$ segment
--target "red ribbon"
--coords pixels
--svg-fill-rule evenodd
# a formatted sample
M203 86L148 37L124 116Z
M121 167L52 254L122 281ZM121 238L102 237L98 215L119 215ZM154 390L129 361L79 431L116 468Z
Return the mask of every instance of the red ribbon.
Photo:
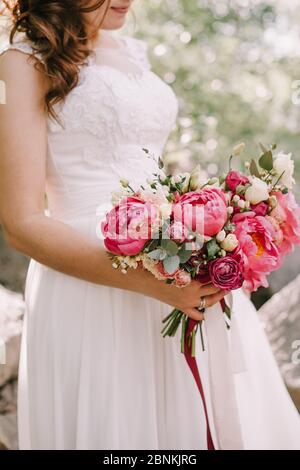
M201 381L199 372L196 360L196 358L191 356L192 345L189 346L188 341L189 336L198 322L190 318L189 318L188 322L188 326L185 333L184 352L185 358L190 369L192 373L196 383L202 399L204 409L206 421L207 435L207 450L215 450L212 438L210 429L207 409L203 387Z

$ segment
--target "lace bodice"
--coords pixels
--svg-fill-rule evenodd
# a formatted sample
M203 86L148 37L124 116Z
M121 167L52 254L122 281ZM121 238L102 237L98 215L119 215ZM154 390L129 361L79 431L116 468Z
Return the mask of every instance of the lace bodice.
M163 151L165 144L177 118L178 102L171 88L158 76L152 71L147 52L147 44L139 39L102 30L103 35L111 35L115 42L116 48L104 47L100 40L89 57L86 64L80 68L79 84L67 95L66 100L55 105L55 110L62 122L63 128L49 116L48 121L47 190L50 211L58 215L61 208L82 205L82 209L91 210L99 204L99 199L110 200L111 191L119 188L119 178L127 178L134 183L144 182L156 168L152 159L146 156L141 148L147 148L158 157ZM12 46L8 42L0 45L0 53L10 48L14 48L29 54L33 53L33 48L26 38L19 33L17 40ZM34 55L41 61L39 54Z

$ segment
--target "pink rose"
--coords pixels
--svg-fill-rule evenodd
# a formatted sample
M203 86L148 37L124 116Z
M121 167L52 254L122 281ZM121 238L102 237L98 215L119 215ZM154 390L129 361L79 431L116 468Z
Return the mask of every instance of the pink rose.
M175 276L175 280L177 287L185 287L190 284L191 280L191 275L187 272L183 270L179 270L176 274Z
M142 251L146 243L152 238L151 229L152 225L157 219L158 214L154 206L135 197L127 197L122 200L119 205L115 207L106 215L106 219L102 224L101 228L104 236L104 244L108 251L117 255L125 255L132 256L136 255Z
M227 290L231 290L238 289L243 286L244 279L242 269L242 263L237 260L234 256L225 256L225 257L214 260L209 263L209 271L212 283L217 287L221 289Z
M286 194L279 192L274 192L270 195L276 196L278 205L270 214L271 217L276 220L282 232L283 238L282 242L279 246L280 253L283 255L286 255L292 252L295 244L300 244L300 208L296 202L294 194L290 192Z
M278 249L274 241L275 237L275 231L272 224L268 221L266 217L259 216L253 217L253 213L250 212L248 218L246 213L244 213L244 219L235 220L236 227L235 234L239 241L240 245L239 250L242 255L244 265L243 272L245 280L245 288L249 291L254 291L261 286L267 287L268 284L266 276L279 267L281 260Z
M266 216L267 213L269 208L268 204L264 202L261 202L255 205L251 205L251 210L255 212L256 215L261 216Z
M235 192L237 187L240 185L244 185L248 183L249 183L249 179L244 175L237 171L230 171L227 176L225 180L227 186L231 191Z
M174 221L183 223L185 227L193 231L195 231L206 236L212 236L217 234L224 226L227 220L227 207L225 195L222 191L217 188L206 188L199 191L189 192L181 196L177 202L173 206L173 213Z

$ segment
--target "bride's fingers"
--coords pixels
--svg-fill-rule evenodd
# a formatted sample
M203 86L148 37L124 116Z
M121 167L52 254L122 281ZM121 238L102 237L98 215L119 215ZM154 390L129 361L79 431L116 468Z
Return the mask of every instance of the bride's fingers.
M212 284L211 283L206 285L201 285L199 288L199 299L200 297L209 296L219 293L221 290Z
M211 295L205 297L205 308L211 307L224 298L224 296L228 294L228 291L226 291L222 290L215 294Z
M187 308L189 309L185 309L183 313L184 313L189 317L195 320L195 321L199 321L204 320L204 314L200 312L197 308Z

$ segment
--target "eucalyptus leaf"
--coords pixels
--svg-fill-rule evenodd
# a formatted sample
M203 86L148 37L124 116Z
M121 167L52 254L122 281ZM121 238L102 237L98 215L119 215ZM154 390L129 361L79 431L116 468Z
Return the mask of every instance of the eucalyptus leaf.
M179 249L177 244L172 240L168 239L163 239L161 244L162 246L166 251L169 256L175 256L178 252Z
M180 259L180 263L185 263L190 259L192 255L192 251L191 250L187 250L183 248L178 252L178 255Z
M214 238L207 242L206 246L207 248L208 258L212 258L220 251L220 247L216 240Z
M179 256L175 255L176 256L166 257L163 261L164 268L167 272L167 273L171 275L172 274L178 269L180 263L180 259Z
M260 174L257 164L253 158L251 161L250 167L250 171L251 175L258 177L260 177Z
M157 249L149 253L148 252L148 256L152 259L157 260L163 260L165 259L167 255L166 251L160 248Z
M273 156L272 151L268 151L264 153L259 160L259 166L269 172L273 169Z
M266 147L261 143L259 143L259 145L263 153L266 153L268 151Z

